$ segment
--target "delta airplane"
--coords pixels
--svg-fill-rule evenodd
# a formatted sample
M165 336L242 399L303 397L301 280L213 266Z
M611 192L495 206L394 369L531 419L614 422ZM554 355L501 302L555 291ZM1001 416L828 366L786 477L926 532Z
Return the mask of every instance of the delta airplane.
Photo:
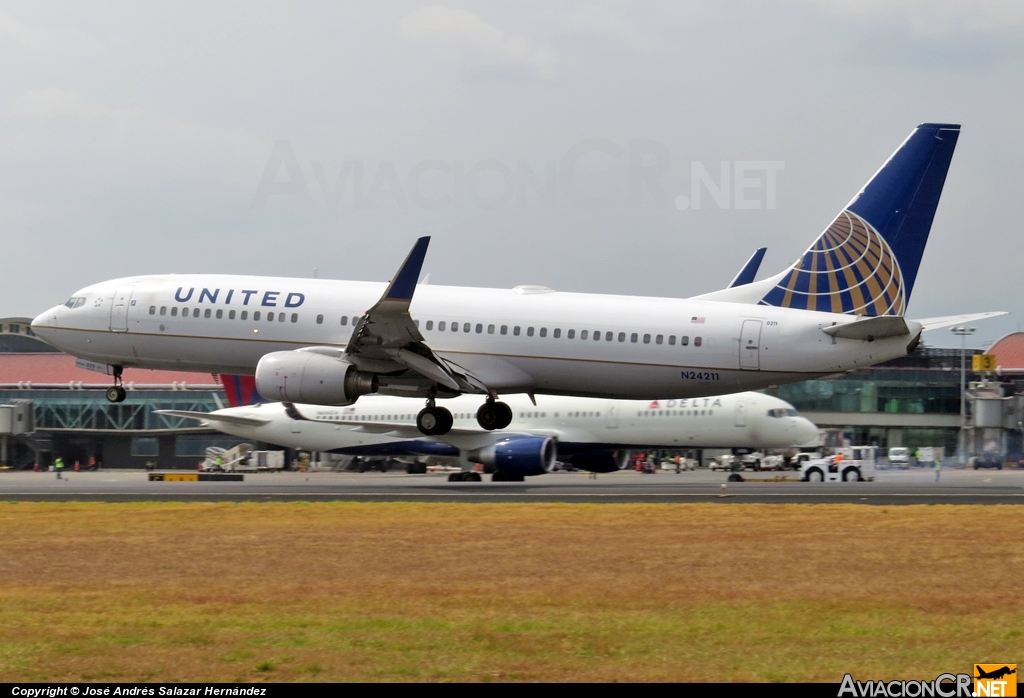
M722 396L669 400L637 401L541 395L535 406L526 394L504 396L514 415L508 430L498 433L482 429L475 418L479 399L468 394L445 401L455 424L446 436L422 436L415 423L420 404L408 398L372 396L344 408L278 402L230 407L209 413L169 410L158 413L199 420L226 434L297 449L353 455L432 456L459 458L465 470L452 476L453 481L479 478L467 467L471 462L492 466L496 481L520 481L523 477L551 472L556 459L593 472L612 472L625 466L627 448L783 448L806 444L818 438L818 428L784 401L768 395L750 392Z
M125 399L119 373L127 366L255 375L260 394L272 400L348 406L367 393L426 399L415 421L423 435L443 435L453 427L452 413L434 400L468 393L484 396L475 416L484 430L509 427L514 411L497 397L513 393L568 395L615 399L691 398L750 390L851 370L905 355L917 345L923 331L1003 313L911 320L904 317L960 129L956 124L920 124L793 266L772 277L685 299L566 293L537 285L500 289L416 285L430 238L420 238L390 283L220 275L167 275L126 277L82 288L68 302L38 315L31 328L48 343L77 357L113 366L114 385L106 392L112 402Z

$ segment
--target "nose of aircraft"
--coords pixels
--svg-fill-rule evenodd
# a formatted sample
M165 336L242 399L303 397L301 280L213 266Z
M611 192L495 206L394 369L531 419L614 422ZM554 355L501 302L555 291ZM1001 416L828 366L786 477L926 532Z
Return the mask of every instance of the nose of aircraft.
M805 417L799 416L791 418L794 424L794 435L796 438L795 445L803 445L812 443L818 438L819 430L816 425Z
M31 323L31 328L34 333L45 340L49 340L51 334L50 330L59 326L59 319L64 306L61 305L48 309L34 318Z

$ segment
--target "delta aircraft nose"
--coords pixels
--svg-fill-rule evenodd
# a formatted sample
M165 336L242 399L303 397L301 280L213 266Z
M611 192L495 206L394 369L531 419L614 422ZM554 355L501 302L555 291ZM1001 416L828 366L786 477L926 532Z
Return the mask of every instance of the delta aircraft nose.
M792 418L794 425L794 436L797 438L796 445L806 445L816 441L819 435L819 430L816 425L805 417L800 416Z

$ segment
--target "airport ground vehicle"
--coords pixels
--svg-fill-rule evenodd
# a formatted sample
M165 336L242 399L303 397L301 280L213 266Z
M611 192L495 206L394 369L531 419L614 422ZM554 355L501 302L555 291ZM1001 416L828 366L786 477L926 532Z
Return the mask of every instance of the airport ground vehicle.
M809 482L831 482L840 481L844 482L874 480L877 446L853 446L833 449L833 453L822 458L808 460L801 465L801 480Z
M230 449L226 449L219 447L207 447L206 456L198 468L203 471L248 472L283 470L285 466L285 455L283 451L255 451L250 443L242 443Z
M892 447L888 449L888 460L891 466L895 467L904 468L909 467L910 463L910 449L907 447Z

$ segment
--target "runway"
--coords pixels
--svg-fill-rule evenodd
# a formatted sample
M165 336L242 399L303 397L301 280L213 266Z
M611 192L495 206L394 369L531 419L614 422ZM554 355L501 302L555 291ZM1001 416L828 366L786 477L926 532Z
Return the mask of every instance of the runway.
M491 483L487 475L481 483L449 483L445 473L410 475L403 473L271 473L247 474L244 482L149 482L145 472L129 471L70 472L59 481L53 473L0 472L0 501L95 501L114 502L163 501L359 501L478 502L676 503L699 502L734 503L853 503L877 505L930 504L1024 504L1024 471L977 471L945 469L939 484L931 471L881 471L875 482L849 483L760 482L726 483L727 473L703 471L646 475L628 471L589 478L586 473L554 473L527 479L525 483ZM773 477L768 473L744 473L748 479Z

